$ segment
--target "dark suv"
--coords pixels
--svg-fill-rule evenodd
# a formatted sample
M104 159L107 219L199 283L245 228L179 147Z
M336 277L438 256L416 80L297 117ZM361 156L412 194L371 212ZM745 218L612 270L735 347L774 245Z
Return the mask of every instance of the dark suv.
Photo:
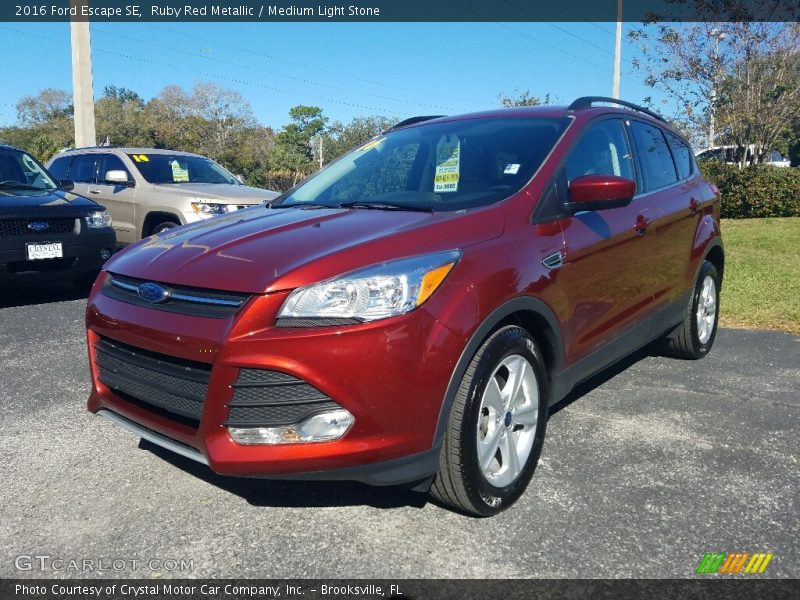
M72 186L71 182L57 182L45 168L30 154L10 146L0 145L0 284L14 280L43 279L55 279L73 282L87 289L99 272L102 265L113 253L116 244L110 214L99 204L70 192Z
M219 474L270 478L353 479L377 485L410 484L458 511L489 516L513 504L529 483L541 451L549 409L581 381L659 337L672 355L701 359L714 343L724 259L719 227L719 193L698 173L689 144L658 115L634 105L591 96L564 107L516 108L451 117L409 119L335 162L270 204L178 228L136 243L110 260L94 287L86 310L93 384L88 408L164 447L206 464Z

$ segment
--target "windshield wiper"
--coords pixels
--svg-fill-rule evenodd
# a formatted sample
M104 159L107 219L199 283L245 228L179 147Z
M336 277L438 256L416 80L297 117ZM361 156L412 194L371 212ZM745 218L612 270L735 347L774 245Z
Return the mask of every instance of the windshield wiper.
M334 209L339 207L327 205L319 203L301 203L295 202L293 203L283 203L279 204L269 203L266 204L267 207L272 209L291 208L297 208L306 210L311 209Z
M386 210L422 212L434 213L435 211L430 207L420 206L404 204L379 201L355 201L338 204L338 208L350 208L363 209Z
M0 189L17 189L37 191L46 191L55 188L45 188L22 183L18 182L11 182L5 181L0 183Z

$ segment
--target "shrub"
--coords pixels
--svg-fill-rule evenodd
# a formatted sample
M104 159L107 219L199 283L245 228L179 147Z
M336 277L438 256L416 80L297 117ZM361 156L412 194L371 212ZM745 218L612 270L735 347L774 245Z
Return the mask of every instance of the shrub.
M721 217L726 218L751 218L800 216L800 168L780 168L769 165L760 165L750 166L740 170L734 165L722 164L716 161L705 161L698 164L705 178L719 187L721 195Z

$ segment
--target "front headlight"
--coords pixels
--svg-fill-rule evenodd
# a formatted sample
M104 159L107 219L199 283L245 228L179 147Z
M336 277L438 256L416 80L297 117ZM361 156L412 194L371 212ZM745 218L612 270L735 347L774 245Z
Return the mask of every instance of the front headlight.
M196 202L192 202L191 205L195 213L202 217L225 214L229 212L233 212L238 209L238 205L233 205L218 203Z
M89 228L101 228L110 227L112 224L112 218L110 214L107 210L91 211L85 218L85 222Z
M460 251L455 250L423 255L387 262L349 273L317 284L294 290L287 299L280 311L278 318L327 319L352 319L364 322L395 316L411 311L424 303L437 289L461 257Z

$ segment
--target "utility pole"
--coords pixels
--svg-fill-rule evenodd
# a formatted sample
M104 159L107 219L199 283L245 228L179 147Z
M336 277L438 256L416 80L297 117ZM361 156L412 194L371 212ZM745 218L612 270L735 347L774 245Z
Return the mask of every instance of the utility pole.
M619 99L620 75L621 51L622 25L622 0L617 0L617 21L616 26L615 49L614 75L613 80L613 87L612 98Z
M93 91L91 54L89 22L78 16L73 16L70 24L71 32L72 68L75 140L76 147L96 146L96 136ZM79 15L82 7L88 5L88 0L71 0L71 7L76 8Z
M322 169L323 165L323 137L321 133L319 135L319 168Z

